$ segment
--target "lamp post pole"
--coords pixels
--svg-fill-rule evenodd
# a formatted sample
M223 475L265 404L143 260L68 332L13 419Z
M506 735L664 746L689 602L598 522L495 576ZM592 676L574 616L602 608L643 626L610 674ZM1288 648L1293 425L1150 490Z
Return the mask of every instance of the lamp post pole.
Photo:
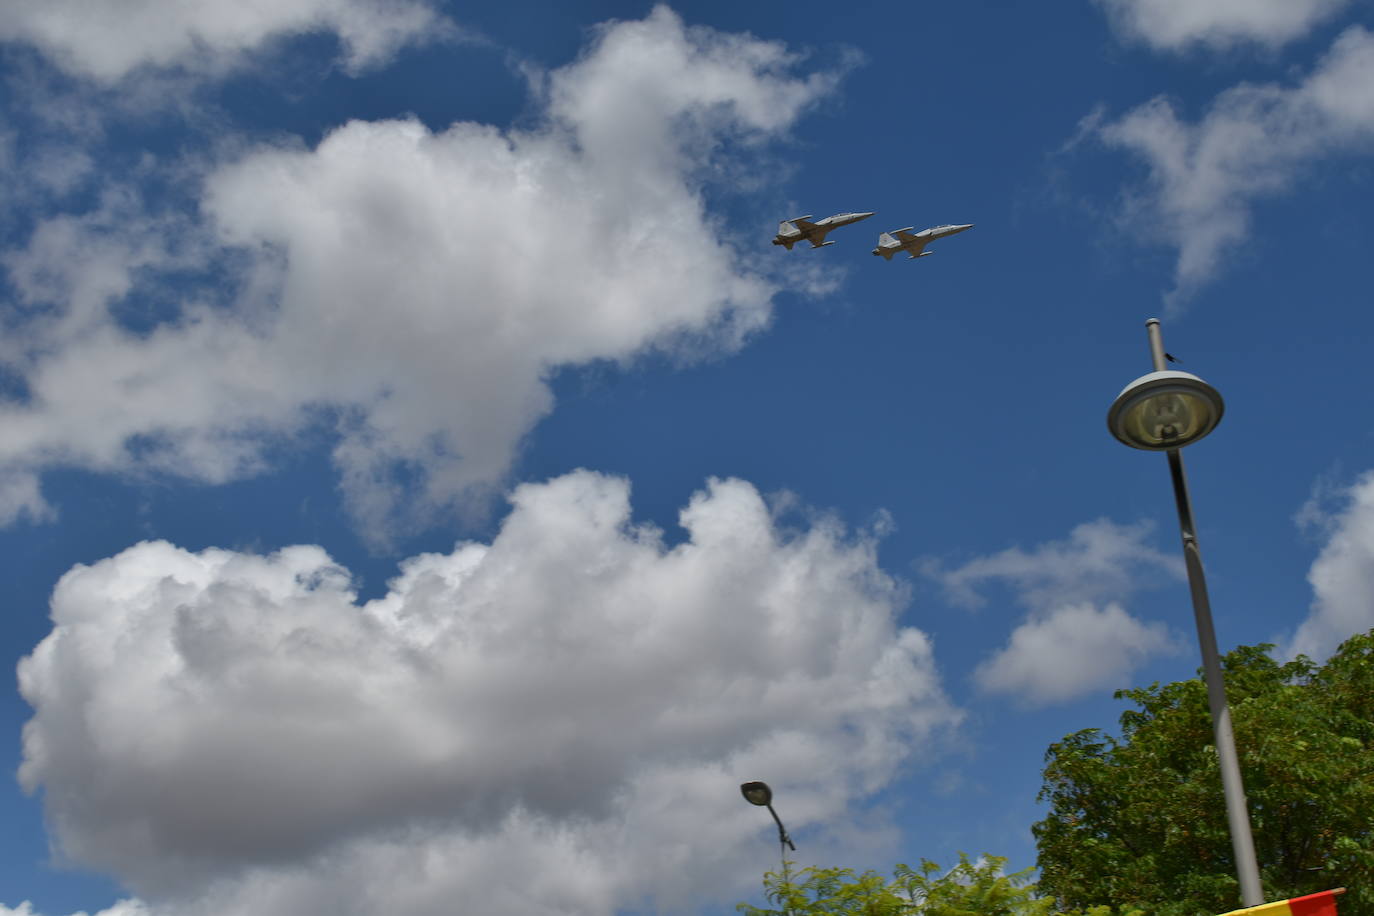
M787 868L786 852L789 847L794 852L796 848L776 812L770 803L767 808L778 827L780 847L780 858L785 872Z
M788 848L796 849L781 820L771 804L772 794L766 783L756 781L742 784L740 788L745 799L753 805L766 807L778 827L783 883L784 887L790 886L790 872L786 854ZM791 913L784 900L784 913Z
M1264 902L1244 790L1234 738L1204 572L1195 530L1189 492L1180 449L1167 449L1167 454L1178 516L1183 550L1202 658L1207 692L1237 875L1244 907L1257 906ZM1155 371L1166 371L1166 362L1158 319L1152 318L1146 322Z

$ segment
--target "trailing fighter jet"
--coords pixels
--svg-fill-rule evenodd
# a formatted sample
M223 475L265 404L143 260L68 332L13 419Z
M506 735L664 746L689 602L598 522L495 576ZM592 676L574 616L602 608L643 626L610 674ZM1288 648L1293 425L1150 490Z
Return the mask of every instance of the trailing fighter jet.
M874 215L873 211L861 213L845 213L833 215L811 223L809 215L786 220L780 222L778 232L772 243L786 247L790 251L793 245L804 240L809 242L814 249L834 244L834 242L825 241L825 237L832 229L860 221Z
M928 243L973 228L973 224L954 225L948 224L926 229L913 234L912 227L895 230L891 233L880 234L878 245L871 253L876 256L880 255L889 261L897 251L906 251L911 259L927 256L932 253L923 250Z

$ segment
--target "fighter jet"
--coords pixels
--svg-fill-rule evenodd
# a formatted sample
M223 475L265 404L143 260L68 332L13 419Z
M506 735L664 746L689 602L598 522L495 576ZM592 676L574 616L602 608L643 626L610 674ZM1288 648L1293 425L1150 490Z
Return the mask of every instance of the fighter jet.
M932 253L923 250L928 243L973 228L973 224L954 225L948 224L926 229L913 234L912 227L895 230L891 233L880 234L878 245L871 253L876 256L880 255L889 261L897 251L906 251L911 259L927 256Z
M810 222L810 215L780 221L778 233L771 243L784 246L789 252L795 244L804 240L809 242L814 249L834 244L830 241L824 241L828 232L836 228L860 221L874 215L873 211L861 213L845 213L833 215L814 222Z

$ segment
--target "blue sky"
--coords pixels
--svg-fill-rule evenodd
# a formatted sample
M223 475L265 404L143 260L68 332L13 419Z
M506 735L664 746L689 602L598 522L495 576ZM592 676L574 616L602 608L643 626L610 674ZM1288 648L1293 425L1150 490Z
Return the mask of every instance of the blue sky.
M1374 56L1370 4L1356 0L1101 0L1055 4L478 4L297 0L259 9L154 2L107 7L55 0L11 9L0 24L0 315L0 555L5 581L0 637L17 677L0 703L11 781L0 793L0 914L433 914L551 913L730 912L776 860L771 822L737 796L740 781L769 780L803 863L872 867L986 852L1032 866L1040 765L1048 743L1083 727L1115 725L1117 688L1190 676L1198 664L1164 458L1121 447L1102 422L1116 392L1150 368L1143 320L1161 316L1167 348L1226 396L1226 419L1186 456L1221 646L1267 642L1324 659L1345 636L1374 627L1374 482L1370 271ZM876 210L821 251L769 245L780 218ZM919 262L869 256L879 231L974 222Z

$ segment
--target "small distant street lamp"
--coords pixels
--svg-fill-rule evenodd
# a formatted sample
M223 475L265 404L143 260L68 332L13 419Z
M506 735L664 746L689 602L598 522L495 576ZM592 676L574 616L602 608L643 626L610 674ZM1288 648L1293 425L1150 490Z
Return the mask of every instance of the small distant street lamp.
M1260 880L1206 585L1195 531L1188 488L1179 449L1206 436L1215 428L1225 408L1219 392L1191 373L1168 370L1157 318L1146 322L1155 371L1133 381L1117 398L1108 412L1108 427L1115 438L1133 448L1166 452L1169 463L1210 708L1237 873L1244 908L1263 904Z
M786 869L786 849L790 848L794 852L796 848L776 812L771 805L772 793L768 785L762 781L746 782L740 786L741 792L745 799L750 803L757 806L766 807L777 825L784 869Z

